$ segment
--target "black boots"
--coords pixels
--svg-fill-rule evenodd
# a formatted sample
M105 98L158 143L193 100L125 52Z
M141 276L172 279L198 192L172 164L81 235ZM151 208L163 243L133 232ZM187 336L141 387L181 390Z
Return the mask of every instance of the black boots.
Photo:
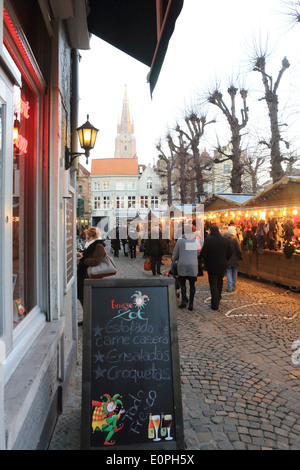
M195 293L195 287L192 283L192 285L190 285L190 299L187 298L186 293L186 287L181 286L181 291L182 301L178 308L180 308L182 309L186 307L189 300L189 304L188 309L191 311L193 311L193 304Z
M186 296L186 288L185 286L181 286L181 293L182 301L180 305L179 304L179 308L181 308L181 309L186 307L188 300L188 298Z
M192 284L190 286L190 299L188 308L191 312L193 309L193 304L195 293L195 286L196 285Z

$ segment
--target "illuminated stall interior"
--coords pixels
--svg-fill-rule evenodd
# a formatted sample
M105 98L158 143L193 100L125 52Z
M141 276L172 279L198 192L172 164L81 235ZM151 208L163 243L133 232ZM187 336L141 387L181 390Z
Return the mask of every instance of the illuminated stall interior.
M280 250L283 246L284 236L284 228L287 223L291 225L294 233L291 237L291 241L295 244L296 248L299 246L300 232L300 177L283 177L280 181L269 187L257 195L250 198L242 204L232 203L228 200L226 205L224 199L216 198L208 204L204 204L204 220L208 224L213 223L217 224L222 232L225 232L230 223L234 223L242 240L242 235L245 230L251 230L255 234L258 226L264 222L265 230L269 230L271 226L276 227L276 248Z

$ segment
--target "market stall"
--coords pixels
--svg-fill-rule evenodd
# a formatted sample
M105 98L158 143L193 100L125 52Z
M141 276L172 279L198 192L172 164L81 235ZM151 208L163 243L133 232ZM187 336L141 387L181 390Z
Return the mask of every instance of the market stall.
M240 209L243 203L247 202L251 198L253 197L253 194L234 194L230 193L222 194L218 194L212 193L205 198L201 203L197 205L193 211L196 217L203 217L204 225L207 231L212 223L217 224L221 232L226 231L230 222L234 222L240 217L241 213Z
M289 287L296 290L300 290L300 177L283 177L282 179L250 199L240 207L240 215L237 222L243 253L243 260L239 266L239 272L258 278L275 282Z

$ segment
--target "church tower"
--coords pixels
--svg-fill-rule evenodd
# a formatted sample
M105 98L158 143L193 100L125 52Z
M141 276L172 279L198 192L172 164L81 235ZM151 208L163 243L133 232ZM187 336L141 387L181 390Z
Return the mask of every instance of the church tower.
M115 149L114 158L129 158L136 157L136 140L134 134L134 125L130 118L129 106L129 102L127 94L127 88L125 85L125 92L123 101L123 105L121 118L121 122L118 122L117 131L117 136L115 140Z

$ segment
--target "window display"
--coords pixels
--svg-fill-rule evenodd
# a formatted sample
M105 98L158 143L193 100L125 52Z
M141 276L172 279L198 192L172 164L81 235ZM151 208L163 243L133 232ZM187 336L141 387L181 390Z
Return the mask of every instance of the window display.
M24 81L21 88L15 86L14 95L14 129L13 194L13 293L14 328L19 324L36 304L36 213L37 208L36 195L36 170L36 96Z

